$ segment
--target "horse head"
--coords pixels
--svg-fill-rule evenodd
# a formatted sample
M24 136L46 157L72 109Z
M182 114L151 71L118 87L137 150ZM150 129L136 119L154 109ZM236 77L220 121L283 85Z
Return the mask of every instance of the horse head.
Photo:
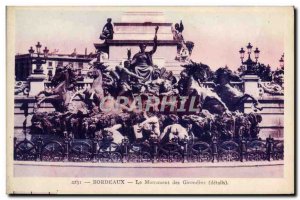
M230 78L229 74L230 74L228 70L225 68L219 68L215 73L214 79L215 83L221 85L225 85L230 82Z
M56 86L57 86L63 82L65 82L64 86L67 87L69 87L75 80L76 75L75 72L72 67L72 64L69 64L69 65L62 67L61 66L56 69L54 77L52 79L52 83Z
M201 63L198 63L191 61L190 64L185 65L181 66L185 68L182 72L182 73L186 73L189 77L193 77L196 81L200 83L200 82L204 82L210 79L212 75L212 72L209 66Z
M57 85L62 82L65 81L66 77L66 73L65 75L66 72L64 68L60 66L61 67L57 67L57 70L56 68L55 73L51 81L54 85Z
M219 68L215 73L214 79L215 83L221 85L225 85L229 83L231 82L229 81L241 81L239 76L234 74L231 70L226 67L222 68Z

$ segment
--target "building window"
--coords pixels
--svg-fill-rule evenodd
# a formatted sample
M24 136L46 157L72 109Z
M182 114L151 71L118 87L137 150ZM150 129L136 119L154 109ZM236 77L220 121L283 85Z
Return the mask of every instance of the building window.
M51 81L53 77L53 73L52 70L49 70L47 76L48 74L48 81Z
M76 69L76 67L73 62L69 62L69 66L73 68L74 69Z
M78 64L79 69L83 69L83 64L84 63L80 62Z
M52 62L48 62L48 67L52 67L53 62L52 64Z
M58 61L57 67L58 66L63 66L63 61Z

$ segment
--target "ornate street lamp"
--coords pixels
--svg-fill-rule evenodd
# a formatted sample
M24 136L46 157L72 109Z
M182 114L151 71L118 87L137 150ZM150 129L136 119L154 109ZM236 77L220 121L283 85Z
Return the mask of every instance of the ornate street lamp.
M49 49L48 50L46 46L44 50L43 49L44 55L44 57L47 58L48 57Z
M242 47L240 51L239 50L241 61L242 62L243 62L244 56L245 51L244 50Z
M41 48L42 46L39 41L35 46L36 46L37 57L34 57L34 51L32 47L31 46L29 50L28 50L30 54L31 60L32 58L32 64L34 64L36 65L36 69L34 71L35 74L43 74L43 69L41 67L44 63L45 65L48 56L49 48L48 50L46 46L44 50L43 49L44 57L39 56L41 55Z
M252 51L252 47L253 47L250 42L249 42L247 46L247 48L249 56L249 58Z
M255 56L256 63L258 60L260 51L257 47L254 52Z
M42 46L39 41L36 45L37 54L40 54L40 50Z
M280 59L279 61L281 69L282 68L284 68L284 54L283 54Z
M32 46L31 46L29 50L28 51L30 55L31 58L33 56L34 50Z
M249 42L247 46L246 45L248 55L248 59L245 61L243 61L244 57L245 50L242 47L240 51L239 51L242 64L246 66L246 70L245 73L248 74L253 74L254 72L254 66L257 65L260 51L257 47L254 51L255 60L254 62L251 58L252 49L253 47L250 42Z

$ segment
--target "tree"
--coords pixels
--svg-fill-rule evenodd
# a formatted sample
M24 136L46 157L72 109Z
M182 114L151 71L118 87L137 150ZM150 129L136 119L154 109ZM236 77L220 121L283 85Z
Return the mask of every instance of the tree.
M272 81L272 71L270 66L268 65L266 66L265 64L259 63L257 65L253 67L253 69L256 75L258 75L261 80L264 81ZM239 73L243 73L245 70L244 66L240 66L237 70Z

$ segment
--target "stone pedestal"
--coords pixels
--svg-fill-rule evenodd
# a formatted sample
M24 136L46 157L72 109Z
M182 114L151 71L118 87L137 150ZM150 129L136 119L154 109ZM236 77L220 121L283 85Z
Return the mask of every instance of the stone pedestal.
M264 98L260 100L260 104L263 108L262 112L258 110L257 113L261 115L262 117L262 121L259 125L260 129L259 137L263 139L265 139L269 137L270 136L274 138L281 139L285 138L284 137L284 100L283 96L276 96L278 97L270 96L265 96ZM253 112L253 110L252 103L248 102L250 103L245 103L244 107L244 111L245 113L249 113Z
M44 90L44 83L46 76L45 74L31 74L28 78L30 89L29 96L34 96L38 94L40 92Z
M114 22L114 36L112 40L107 40L103 43L98 43L94 44L97 50L105 52L109 54L109 60L105 63L114 67L118 63L122 62L127 59L127 52L130 48L133 56L140 51L139 46L142 43L147 45L146 51L152 50L153 46L153 40L156 26L159 26L157 37L158 41L157 46L158 46L156 51L153 55L153 64L159 67L167 67L169 70L179 72L180 63L174 60L177 55L177 49L178 41L173 40L172 25L174 24L165 22L165 18L164 13L160 12L124 12L120 22ZM176 69L171 68L174 66ZM174 73L175 75L179 74Z
M258 85L259 77L257 75L253 74L245 74L243 77L244 83L244 87L245 91L244 92L248 94L253 96L254 98L258 98L259 96L259 90Z

